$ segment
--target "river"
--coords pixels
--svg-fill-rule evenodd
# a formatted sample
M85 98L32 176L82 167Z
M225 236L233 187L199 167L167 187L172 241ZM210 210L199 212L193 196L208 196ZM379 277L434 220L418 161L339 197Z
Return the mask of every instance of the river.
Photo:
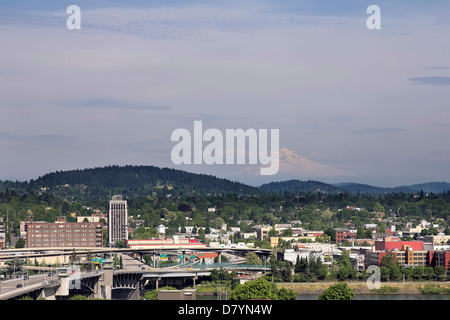
M444 294L383 294L374 294L372 295L355 295L354 300L449 300L450 295ZM296 300L318 300L318 295L298 295ZM218 297L215 295L211 296L201 296L197 295L196 300L218 300ZM225 299L225 295L223 295L222 298Z
M446 294L420 294L422 295L416 294L374 294L372 295L355 295L354 300L448 300L450 296ZM298 295L296 300L318 300L318 295Z

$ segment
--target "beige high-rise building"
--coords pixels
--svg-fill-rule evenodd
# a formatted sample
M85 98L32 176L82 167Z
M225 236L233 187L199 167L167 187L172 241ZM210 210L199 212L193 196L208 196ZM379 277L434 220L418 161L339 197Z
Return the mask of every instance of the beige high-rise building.
M117 241L124 241L128 240L127 212L127 201L122 199L122 195L114 195L110 201L109 209L108 226L109 245L114 246Z

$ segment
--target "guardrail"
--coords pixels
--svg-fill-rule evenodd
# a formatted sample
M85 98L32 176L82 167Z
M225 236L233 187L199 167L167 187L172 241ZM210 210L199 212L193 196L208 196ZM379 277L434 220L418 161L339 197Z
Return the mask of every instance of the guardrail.
M196 264L191 267L194 269L206 269L204 268L213 269L218 269L222 268L227 269L258 269L258 270L262 269L266 270L270 269L270 266L258 265L239 264L225 263L214 263L212 264Z
M178 267L181 268L204 269L218 269L222 268L231 269L255 269L262 270L260 269L269 270L271 266L259 265L235 264L229 262L221 263L203 264L199 262L195 263L191 262L182 263L182 264L175 262L176 263L162 265L155 268L151 267L153 270L166 269L170 269Z

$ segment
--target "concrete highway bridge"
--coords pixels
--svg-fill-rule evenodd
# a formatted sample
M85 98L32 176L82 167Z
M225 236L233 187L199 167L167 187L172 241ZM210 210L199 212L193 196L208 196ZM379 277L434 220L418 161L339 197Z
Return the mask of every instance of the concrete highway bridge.
M166 253L175 255L180 254L214 252L219 254L219 263L222 253L228 253L240 256L244 256L251 251L261 257L268 258L272 253L271 249L250 248L242 247L212 247L194 248L180 244L176 246L168 246L162 245L144 249L118 248L110 248L94 247L90 248L82 247L54 247L11 249L6 249L0 250L0 262L11 260L17 258L32 261L35 259L48 259L60 257L60 264L68 264L70 256L75 252L79 256L90 254L95 255L102 255L111 257L115 254L126 253L141 256L148 254L157 256L162 253Z
M173 286L178 288L195 287L198 279L205 276L209 276L213 269L223 268L227 270L234 270L237 274L249 276L264 272L270 268L263 266L252 266L241 264L225 263L209 264L205 265L200 263L185 265L181 264L165 268L151 268L143 263L140 255L147 254L159 254L162 250L174 254L178 251L164 249L148 250L144 252L125 249L89 250L75 251L79 254L84 253L98 254L103 253L122 255L124 263L124 270L113 270L112 261L108 260L103 263L102 269L89 272L82 272L65 267L61 268L55 268L28 266L29 269L35 269L45 273L39 275L35 275L24 278L8 280L0 282L0 300L18 299L27 296L35 299L44 298L50 300L63 300L78 294L84 295L90 298L97 298L123 300L137 300L141 295L142 290L150 290L157 289L163 286ZM61 254L61 252L29 252L25 252L29 259L34 256ZM0 256L0 259L24 258L23 251L21 255L12 254ZM73 247L63 253L72 255ZM138 253L137 258L132 257ZM197 248L194 252L200 252Z
M104 265L102 270L98 270L91 272L82 272L70 273L71 268L57 268L56 275L49 276L43 275L31 276L24 280L24 278L2 281L0 285L0 300L19 299L23 297L29 297L35 299L44 298L48 300L64 300L78 294L84 295L90 298L95 298L125 300L137 300L140 296L141 290L150 289L157 289L163 286L172 286L180 288L188 286L195 288L197 280L203 276L209 276L212 270L218 267L218 265L209 265L192 268L161 268L142 270L113 270L111 266ZM221 265L222 268L235 271L242 274L246 274L266 271L270 267L260 266L238 265Z

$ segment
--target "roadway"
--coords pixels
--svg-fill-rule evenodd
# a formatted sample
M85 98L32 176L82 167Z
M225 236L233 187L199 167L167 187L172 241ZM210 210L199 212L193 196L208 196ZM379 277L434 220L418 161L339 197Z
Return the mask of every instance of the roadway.
M54 275L50 276L46 273L43 274L28 276L28 279L26 279L22 276L18 278L0 281L0 296L19 289L41 284L45 281L49 283L55 280L58 281L58 277L54 272Z
M121 255L124 268L124 270L131 271L139 271L144 269L141 268L143 268L148 270L149 266L144 262L129 255L130 254L118 253L118 259Z
M266 255L270 255L272 251L267 249L243 248L218 248L214 247L194 248L180 246L179 248L166 248L162 246L153 248L143 249L117 248L94 247L90 248L82 247L78 248L68 247L27 248L19 249L6 249L0 250L0 261L10 260L15 258L24 259L26 258L31 260L35 258L42 258L60 256L70 256L74 249L77 255L84 255L90 253L96 255L106 254L111 256L115 253L119 254L124 253L132 253L134 252L142 254L148 253L149 254L169 253L186 252L218 252L244 256L246 253L251 252L260 253Z
M134 271L147 270L149 269L149 265L145 264L145 262L133 257L129 254L123 253L117 253L118 259L121 255L124 268L124 270ZM247 260L246 259L240 256L229 254L224 254L226 253L222 254L227 257L229 262L233 264L239 264L243 263Z

